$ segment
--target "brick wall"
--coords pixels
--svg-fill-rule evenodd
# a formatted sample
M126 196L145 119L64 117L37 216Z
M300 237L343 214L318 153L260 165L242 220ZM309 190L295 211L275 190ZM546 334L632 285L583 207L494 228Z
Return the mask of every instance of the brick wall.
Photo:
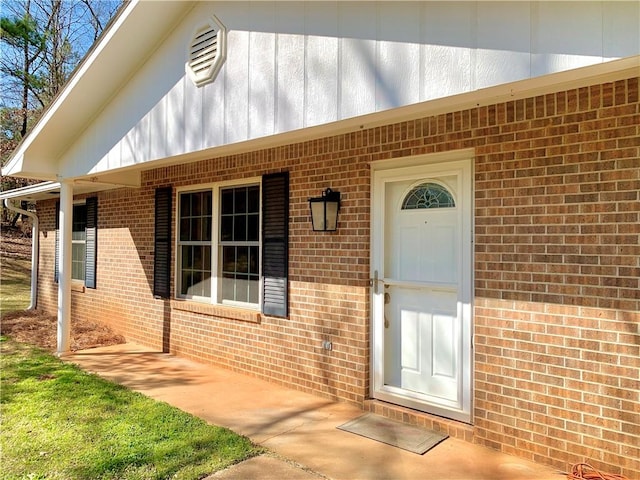
M566 464L585 460L609 471L635 477L640 473L640 128L637 78L483 109L484 126L490 133L476 156L476 296L475 300L476 364L476 441L513 453L529 452L525 456L566 468Z
M142 188L99 193L98 289L73 293L73 315L93 315L108 321L131 340L257 375L315 393L361 404L369 392L369 218L371 161L474 147L475 169L474 442L566 469L568 464L586 460L607 471L640 476L640 284L640 108L637 77L626 80L416 120L273 149L145 171ZM186 311L172 302L152 298L153 240L153 191L156 186L181 186L253 176L280 170L290 170L290 319L259 317L234 321L215 311ZM307 200L329 186L343 194L339 231L330 235L311 232ZM43 228L40 305L56 309L53 285L53 201L39 205ZM332 352L320 349L322 339L334 342Z

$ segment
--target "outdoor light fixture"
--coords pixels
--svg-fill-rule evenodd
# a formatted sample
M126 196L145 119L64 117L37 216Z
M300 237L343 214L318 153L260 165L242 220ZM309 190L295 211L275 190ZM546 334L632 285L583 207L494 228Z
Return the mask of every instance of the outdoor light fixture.
M332 191L331 188L327 188L322 194L322 196L309 199L313 231L335 231L337 227L338 212L340 208L340 193Z

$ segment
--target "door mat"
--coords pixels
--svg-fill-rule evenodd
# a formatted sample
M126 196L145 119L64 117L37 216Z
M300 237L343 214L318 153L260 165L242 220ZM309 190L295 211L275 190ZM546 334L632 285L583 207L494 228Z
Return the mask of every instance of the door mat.
M367 413L336 428L349 432L419 454L423 454L447 438L449 435L416 426L404 424L372 413Z

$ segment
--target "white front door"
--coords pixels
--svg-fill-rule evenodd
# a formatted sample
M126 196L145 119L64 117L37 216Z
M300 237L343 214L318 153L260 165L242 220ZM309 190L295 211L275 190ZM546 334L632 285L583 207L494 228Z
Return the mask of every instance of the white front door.
M389 163L374 166L373 179L372 288L373 366L372 394L376 398L463 421L471 422L471 160L447 160L437 157L422 157L410 161L417 164L395 168Z

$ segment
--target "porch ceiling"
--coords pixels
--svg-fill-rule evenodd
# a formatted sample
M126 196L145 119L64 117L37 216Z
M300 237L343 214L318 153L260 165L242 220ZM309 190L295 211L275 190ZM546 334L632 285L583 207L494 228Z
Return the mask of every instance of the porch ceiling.
M33 202L56 198L59 198L60 194L60 182L45 182L36 186L39 188L34 188L26 187L13 190L0 194L0 200L4 201L5 199L9 200L26 201ZM88 193L92 193L98 190L103 190L117 187L103 185L99 186L80 185L74 189L74 193L79 195Z

